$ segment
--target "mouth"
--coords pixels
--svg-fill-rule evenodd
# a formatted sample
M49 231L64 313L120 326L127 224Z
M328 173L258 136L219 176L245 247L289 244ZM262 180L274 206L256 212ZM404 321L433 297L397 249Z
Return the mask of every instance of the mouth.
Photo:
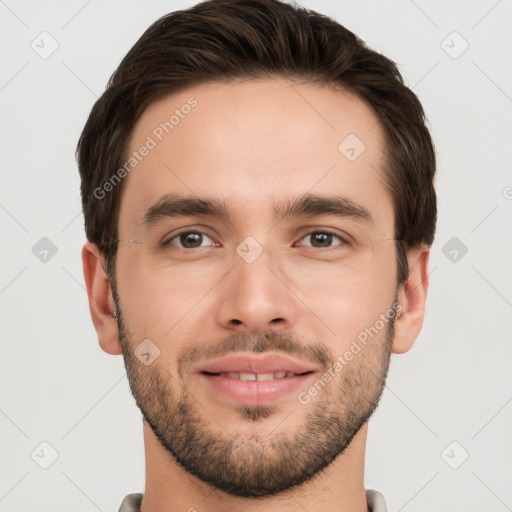
M199 368L198 371L205 374L228 376L231 378L246 381L258 381L288 378L295 375L299 375L316 370L316 368L279 353L250 354L246 353L237 353L219 359L209 363Z
M201 371L202 374L213 377L223 377L247 382L252 381L259 381L257 382L265 381L278 380L307 375L315 372L312 371L312 370L300 373L284 370L279 370L274 372L260 373L238 372L221 372L217 373L205 371Z
M305 388L318 372L316 368L309 367L293 359L277 353L255 354L239 353L222 358L199 368L196 372L212 401L225 407L226 401L247 406L255 406L273 403L279 399L290 399L295 391L299 391L300 386Z

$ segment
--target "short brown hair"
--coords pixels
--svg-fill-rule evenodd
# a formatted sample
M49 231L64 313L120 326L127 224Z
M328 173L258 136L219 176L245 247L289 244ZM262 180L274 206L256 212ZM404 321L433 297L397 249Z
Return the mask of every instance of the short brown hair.
M191 86L213 81L233 81L237 79L298 78L304 82L353 93L373 109L383 128L386 142L385 182L393 201L397 244L397 284L405 282L408 276L406 250L424 243L431 247L434 239L437 216L436 196L434 180L436 166L434 145L426 125L424 111L418 98L405 84L395 63L369 47L353 33L329 17L296 5L277 0L206 0L187 10L173 12L160 18L149 27L126 55L110 79L106 90L94 105L79 140L76 153L81 179L81 192L87 239L97 245L109 265L115 261L118 217L123 182L99 199L96 192L126 161L129 140L135 124L150 103Z

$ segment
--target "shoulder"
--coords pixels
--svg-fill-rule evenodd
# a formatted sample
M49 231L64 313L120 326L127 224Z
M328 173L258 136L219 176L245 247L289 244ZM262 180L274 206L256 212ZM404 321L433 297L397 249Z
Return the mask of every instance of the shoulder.
M126 496L123 500L120 507L118 512L140 512L140 508L142 500L143 494L141 493L133 493Z
M388 512L387 506L383 495L379 492L371 489L367 489L366 494L368 506L370 512Z

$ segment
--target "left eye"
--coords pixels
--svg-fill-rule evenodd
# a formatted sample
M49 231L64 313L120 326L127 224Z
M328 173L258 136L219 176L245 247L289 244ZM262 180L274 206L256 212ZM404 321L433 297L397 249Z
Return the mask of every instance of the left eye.
M304 244L307 246L317 248L324 248L332 246L333 239L338 239L341 243L340 245L345 245L349 243L339 236L331 232L327 231L313 231L305 236L300 240L304 240L311 237L311 242L308 244Z
M205 237L213 242L213 240L207 235L205 233L193 231L185 231L178 234L166 242L165 245L178 245L172 242L176 239L182 245L179 247L186 249L192 249L201 247L202 242L203 242Z

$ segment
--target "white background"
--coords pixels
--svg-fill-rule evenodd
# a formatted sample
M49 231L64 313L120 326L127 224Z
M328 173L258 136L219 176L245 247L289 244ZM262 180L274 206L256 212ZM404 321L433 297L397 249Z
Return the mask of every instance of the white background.
M512 176L512 4L511 0L449 1L308 1L302 4L332 16L395 61L426 109L438 153L439 224L431 258L431 281L424 329L411 353L393 357L386 393L370 425L365 486L384 492L390 511L503 511L512 509L512 371L512 277L511 267ZM78 512L116 511L125 494L144 491L144 459L140 413L131 397L121 356L111 357L99 349L89 315L79 253L84 239L78 176L74 155L75 145L91 108L124 54L152 22L169 11L193 5L188 1L29 1L0 0L0 33L2 53L0 72L2 182L0 202L2 272L0 279L1 326L0 407L1 450L0 511L71 510ZM41 58L30 46L44 30L60 45L48 59ZM42 237L50 238L58 252L44 263L31 250ZM442 248L455 236L469 249L453 263ZM42 443L46 440L59 455L47 470L36 463L50 462L52 449ZM449 467L461 462L466 450L470 457L457 469ZM469 49L454 59L466 42Z

